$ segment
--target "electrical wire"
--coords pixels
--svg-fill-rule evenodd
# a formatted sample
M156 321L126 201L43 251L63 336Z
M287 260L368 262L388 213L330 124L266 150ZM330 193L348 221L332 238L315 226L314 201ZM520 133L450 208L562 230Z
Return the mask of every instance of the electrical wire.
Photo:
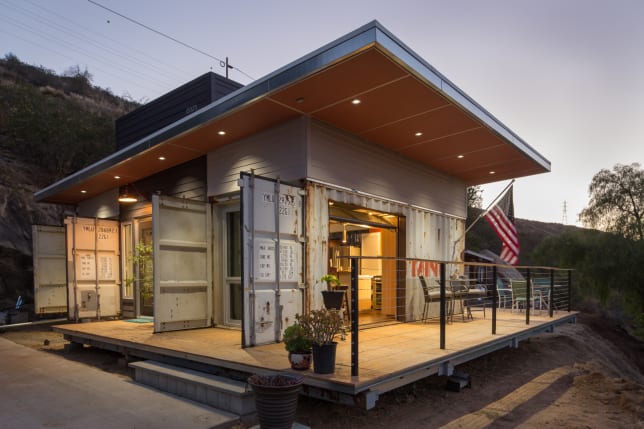
M170 72L174 69L175 76L183 80L186 80L192 77L192 73L184 69L179 68L174 64L168 63L152 56L145 52L135 48L134 46L123 43L103 33L99 32L56 12L39 4L31 0L30 4L52 16L54 16L63 21L65 21L74 26L74 28L84 30L86 34L95 34L99 39L94 38L99 44L101 38L119 46L120 48L128 50L135 54L126 53L125 55L132 60L149 67L157 68L158 66L165 67ZM118 52L113 48L108 48L113 52L123 56L123 52ZM140 57L144 57L154 62L142 61Z
M27 31L31 33L40 34L41 37L50 37L62 44L66 44L71 49L82 54L96 59L105 63L112 68L117 67L124 71L129 75L133 74L138 75L149 80L155 81L165 88L173 85L177 77L162 71L157 68L148 66L138 68L128 65L132 62L137 62L140 64L146 64L133 58L125 64L120 60L124 53L115 50L99 42L93 40L85 35L79 36L76 31L46 18L38 14L15 5L9 4L0 0L0 2L17 12L39 23L37 29L14 17L1 17L7 20L12 20L14 25L19 25ZM82 41L84 46L86 44L99 48L98 50L87 51L80 45L74 43L69 37ZM61 33L66 39L61 39L53 33L48 32L46 28L51 28L55 32ZM151 69L155 69L156 74L144 73ZM165 75L167 79L159 79L161 75ZM102 54L110 54L114 56L106 56ZM179 79L186 79L183 76Z
M238 68L230 65L227 62L193 46L179 40L167 34L153 28L136 20L107 7L93 0L86 0L90 3L95 5L135 24L155 33L172 41L212 59L219 62L221 67L229 67L239 72L254 81L255 79Z
M51 34L47 33L14 18L4 17L0 16L0 18L19 28L23 28L31 34L40 37L45 40L50 41L55 41L60 45L65 46L72 51L93 59L110 67L115 68L114 60L102 58L94 53L86 50L68 41ZM146 75L135 68L131 68L121 65L118 68L131 75L137 75L145 80L149 83L155 83L162 87L167 88L171 83L165 82Z

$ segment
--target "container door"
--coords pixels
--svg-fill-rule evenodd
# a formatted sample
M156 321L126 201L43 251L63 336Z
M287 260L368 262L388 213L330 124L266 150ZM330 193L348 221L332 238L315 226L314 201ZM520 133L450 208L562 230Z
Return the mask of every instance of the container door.
M65 221L66 227L68 298L68 312L70 319L111 317L120 316L119 225L118 221L88 218L68 217Z
M32 230L34 278L34 310L36 314L43 315L67 312L67 287L65 253L65 227L33 225Z
M211 248L210 243L211 232L209 204L197 201L153 195L152 200L153 210L152 223L154 295L154 332L161 332L205 327L212 326Z
M277 181L242 173L240 181L242 208L242 261L243 315L242 327L244 347L281 341L281 335L285 327L292 323L296 314L301 313L303 305L303 192L300 188L283 184Z

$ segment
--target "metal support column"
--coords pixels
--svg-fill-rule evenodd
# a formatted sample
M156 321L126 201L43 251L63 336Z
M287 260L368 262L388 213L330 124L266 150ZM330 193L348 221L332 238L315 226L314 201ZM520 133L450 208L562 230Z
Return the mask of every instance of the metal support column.
M359 352L358 347L359 343L358 316L358 258L352 256L351 261L351 308L350 310L351 314L351 376L356 378L359 374Z
M446 270L445 263L441 263L440 266L440 349L445 349L445 340L446 318L446 310L445 306L446 294Z
M554 313L553 314L554 308L554 291L555 273L554 269L550 269L550 286L548 303L549 311L549 317L552 318Z
M530 321L530 310L532 302L532 298L531 275L529 267L526 271L526 325L529 325Z
M497 304L497 297L498 293L497 288L497 267L493 265L492 278L492 334L495 335L496 333Z

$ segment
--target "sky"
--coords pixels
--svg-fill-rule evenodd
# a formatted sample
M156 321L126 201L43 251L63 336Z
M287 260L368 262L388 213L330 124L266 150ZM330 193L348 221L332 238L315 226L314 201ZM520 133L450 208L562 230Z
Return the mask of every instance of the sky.
M363 1L251 0L0 0L0 55L15 54L20 60L62 73L77 65L91 73L94 84L141 102L149 101L208 71L224 74L221 62L229 57L230 78L246 85L375 19L528 143L552 163L552 172L518 179L514 185L515 214L518 218L579 225L578 214L588 203L588 187L594 174L617 164L644 163L644 1L638 0L467 0L367 0ZM508 181L483 186L484 207L491 203ZM181 44L96 5L93 1L185 44Z

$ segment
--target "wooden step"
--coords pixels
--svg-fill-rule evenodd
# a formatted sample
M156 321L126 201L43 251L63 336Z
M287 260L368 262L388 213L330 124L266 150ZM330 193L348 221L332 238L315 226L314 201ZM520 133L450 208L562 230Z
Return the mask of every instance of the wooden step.
M255 415L255 407L254 396L251 390L247 388L247 384L243 382L158 362L148 360L146 361L131 362L129 366L134 369L134 377L135 381L175 395L187 398L194 401L208 405L212 407L238 415L242 421L252 420Z

